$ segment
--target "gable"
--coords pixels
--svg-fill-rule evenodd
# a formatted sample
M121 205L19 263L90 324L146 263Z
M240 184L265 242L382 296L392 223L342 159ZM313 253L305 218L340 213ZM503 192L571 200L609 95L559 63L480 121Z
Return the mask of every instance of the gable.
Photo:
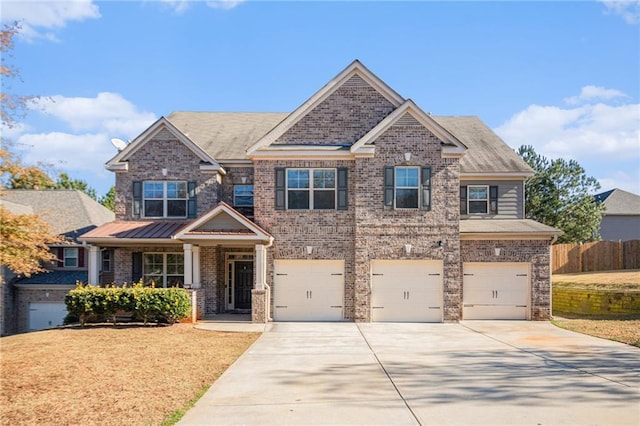
M259 155L261 150L285 148L292 145L301 146L349 146L396 108L403 103L404 99L369 70L356 60L340 73L247 150L249 157Z
M224 169L219 165L217 161L179 130L164 117L161 117L130 143L122 150L117 153L112 159L107 162L106 167L108 170L116 172L125 172L129 170L129 161L133 155L151 141L173 143L181 143L199 159L201 171L225 173ZM147 161L146 164L154 164ZM158 150L161 154L163 150Z

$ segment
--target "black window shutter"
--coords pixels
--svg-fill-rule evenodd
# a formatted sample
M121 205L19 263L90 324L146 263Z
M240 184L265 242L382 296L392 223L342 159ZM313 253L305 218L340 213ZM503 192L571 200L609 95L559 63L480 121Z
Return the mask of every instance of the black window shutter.
M275 168L275 210L285 210L285 168L281 168L277 167L279 168Z
M59 267L64 267L64 248L60 247L58 247L57 250L57 260L58 258L57 265Z
M489 189L489 200L490 204L489 211L490 214L498 214L498 186L490 186Z
M188 182L187 185L188 192L187 211L187 218L195 218L197 215L197 203L196 190L197 182Z
M390 166L384 166L384 206L389 208L393 208L394 194L394 167Z
M431 210L431 166L426 166L422 167L421 174L422 204L422 208L427 210Z
M337 168L337 210L348 210L348 168Z
M142 252L132 252L132 284L138 282L142 277Z
M78 248L78 267L82 268L85 267L85 252L84 248Z
M142 181L133 181L133 216L137 218L141 217L142 197Z
M467 215L467 186L460 186L460 214L463 215Z

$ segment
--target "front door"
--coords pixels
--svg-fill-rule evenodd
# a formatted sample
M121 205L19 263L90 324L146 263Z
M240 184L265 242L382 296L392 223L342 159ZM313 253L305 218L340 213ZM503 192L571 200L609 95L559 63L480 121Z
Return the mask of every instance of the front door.
M234 261L234 309L251 309L251 291L253 287L253 261Z

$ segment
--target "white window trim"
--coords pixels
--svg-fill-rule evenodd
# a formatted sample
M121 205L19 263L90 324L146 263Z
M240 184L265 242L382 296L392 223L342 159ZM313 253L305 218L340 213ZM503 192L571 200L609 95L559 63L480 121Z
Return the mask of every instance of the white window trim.
M393 196L394 210L419 210L421 205L421 176L421 166L394 166L394 191ZM397 207L397 189L415 189L417 193L418 197L418 203L417 207ZM396 173L398 169L417 169L418 173L418 181L417 186L413 187L399 186L397 183L398 179Z
M63 250L63 267L66 268L78 268L79 266L79 251L77 247L65 247ZM67 265L67 259L75 259L75 265ZM68 256L67 254L68 250L70 253L71 251L75 252L75 256Z
M333 211L337 210L337 196L338 192L337 175L337 168L285 168L285 202L286 210L299 211L308 211L312 210L317 211ZM309 192L309 208L305 209L289 209L289 190L305 190ZM315 209L313 203L313 195L314 191L334 191L334 205L333 209ZM289 188L288 183L289 183L288 174L290 170L305 170L309 172L309 188ZM314 188L313 183L313 171L334 171L334 188Z
M186 218L188 214L188 202L189 198L188 189L188 182L183 180L169 181L152 180L142 181L142 207L141 205L142 213L142 217L147 218L164 218L175 219ZM150 216L146 215L146 200L163 200L163 216ZM185 186L185 190L186 198L167 198L167 184L170 183L183 183ZM158 198L149 198L145 197L145 183L163 183L163 195L162 199ZM168 216L168 200L183 200L185 204L185 216Z
M467 185L467 215L488 215L490 210L490 185ZM484 188L486 192L486 200L475 199L471 200L470 193L472 188ZM472 202L479 202L482 201L486 202L486 207L485 212L475 213L471 213L470 204Z
M180 258L184 258L184 252L144 252L142 262L142 274L143 282L146 282L146 276L161 276L163 281L162 288L167 288L168 277L175 277L180 276L173 274L167 275L167 259L168 255L176 255ZM145 270L145 261L144 257L147 255L162 255L162 275L154 274L147 274ZM184 283L184 270L182 276ZM183 264L183 270L184 268L184 262Z

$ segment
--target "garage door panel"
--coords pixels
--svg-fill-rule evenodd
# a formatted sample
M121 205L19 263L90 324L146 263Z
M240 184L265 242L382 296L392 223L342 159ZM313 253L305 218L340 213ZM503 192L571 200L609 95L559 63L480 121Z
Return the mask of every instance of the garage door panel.
M371 265L372 271L371 315L372 321L389 322L442 322L442 261L436 261L374 260Z
M274 308L274 319L278 321L337 321L343 319L344 267L344 261L304 260L276 260L275 265Z
M55 327L63 324L67 313L66 305L63 303L40 303L34 302L29 304L29 330L40 330Z
M471 262L463 264L463 319L526 319L528 310L529 273L530 265L526 263L476 263Z

